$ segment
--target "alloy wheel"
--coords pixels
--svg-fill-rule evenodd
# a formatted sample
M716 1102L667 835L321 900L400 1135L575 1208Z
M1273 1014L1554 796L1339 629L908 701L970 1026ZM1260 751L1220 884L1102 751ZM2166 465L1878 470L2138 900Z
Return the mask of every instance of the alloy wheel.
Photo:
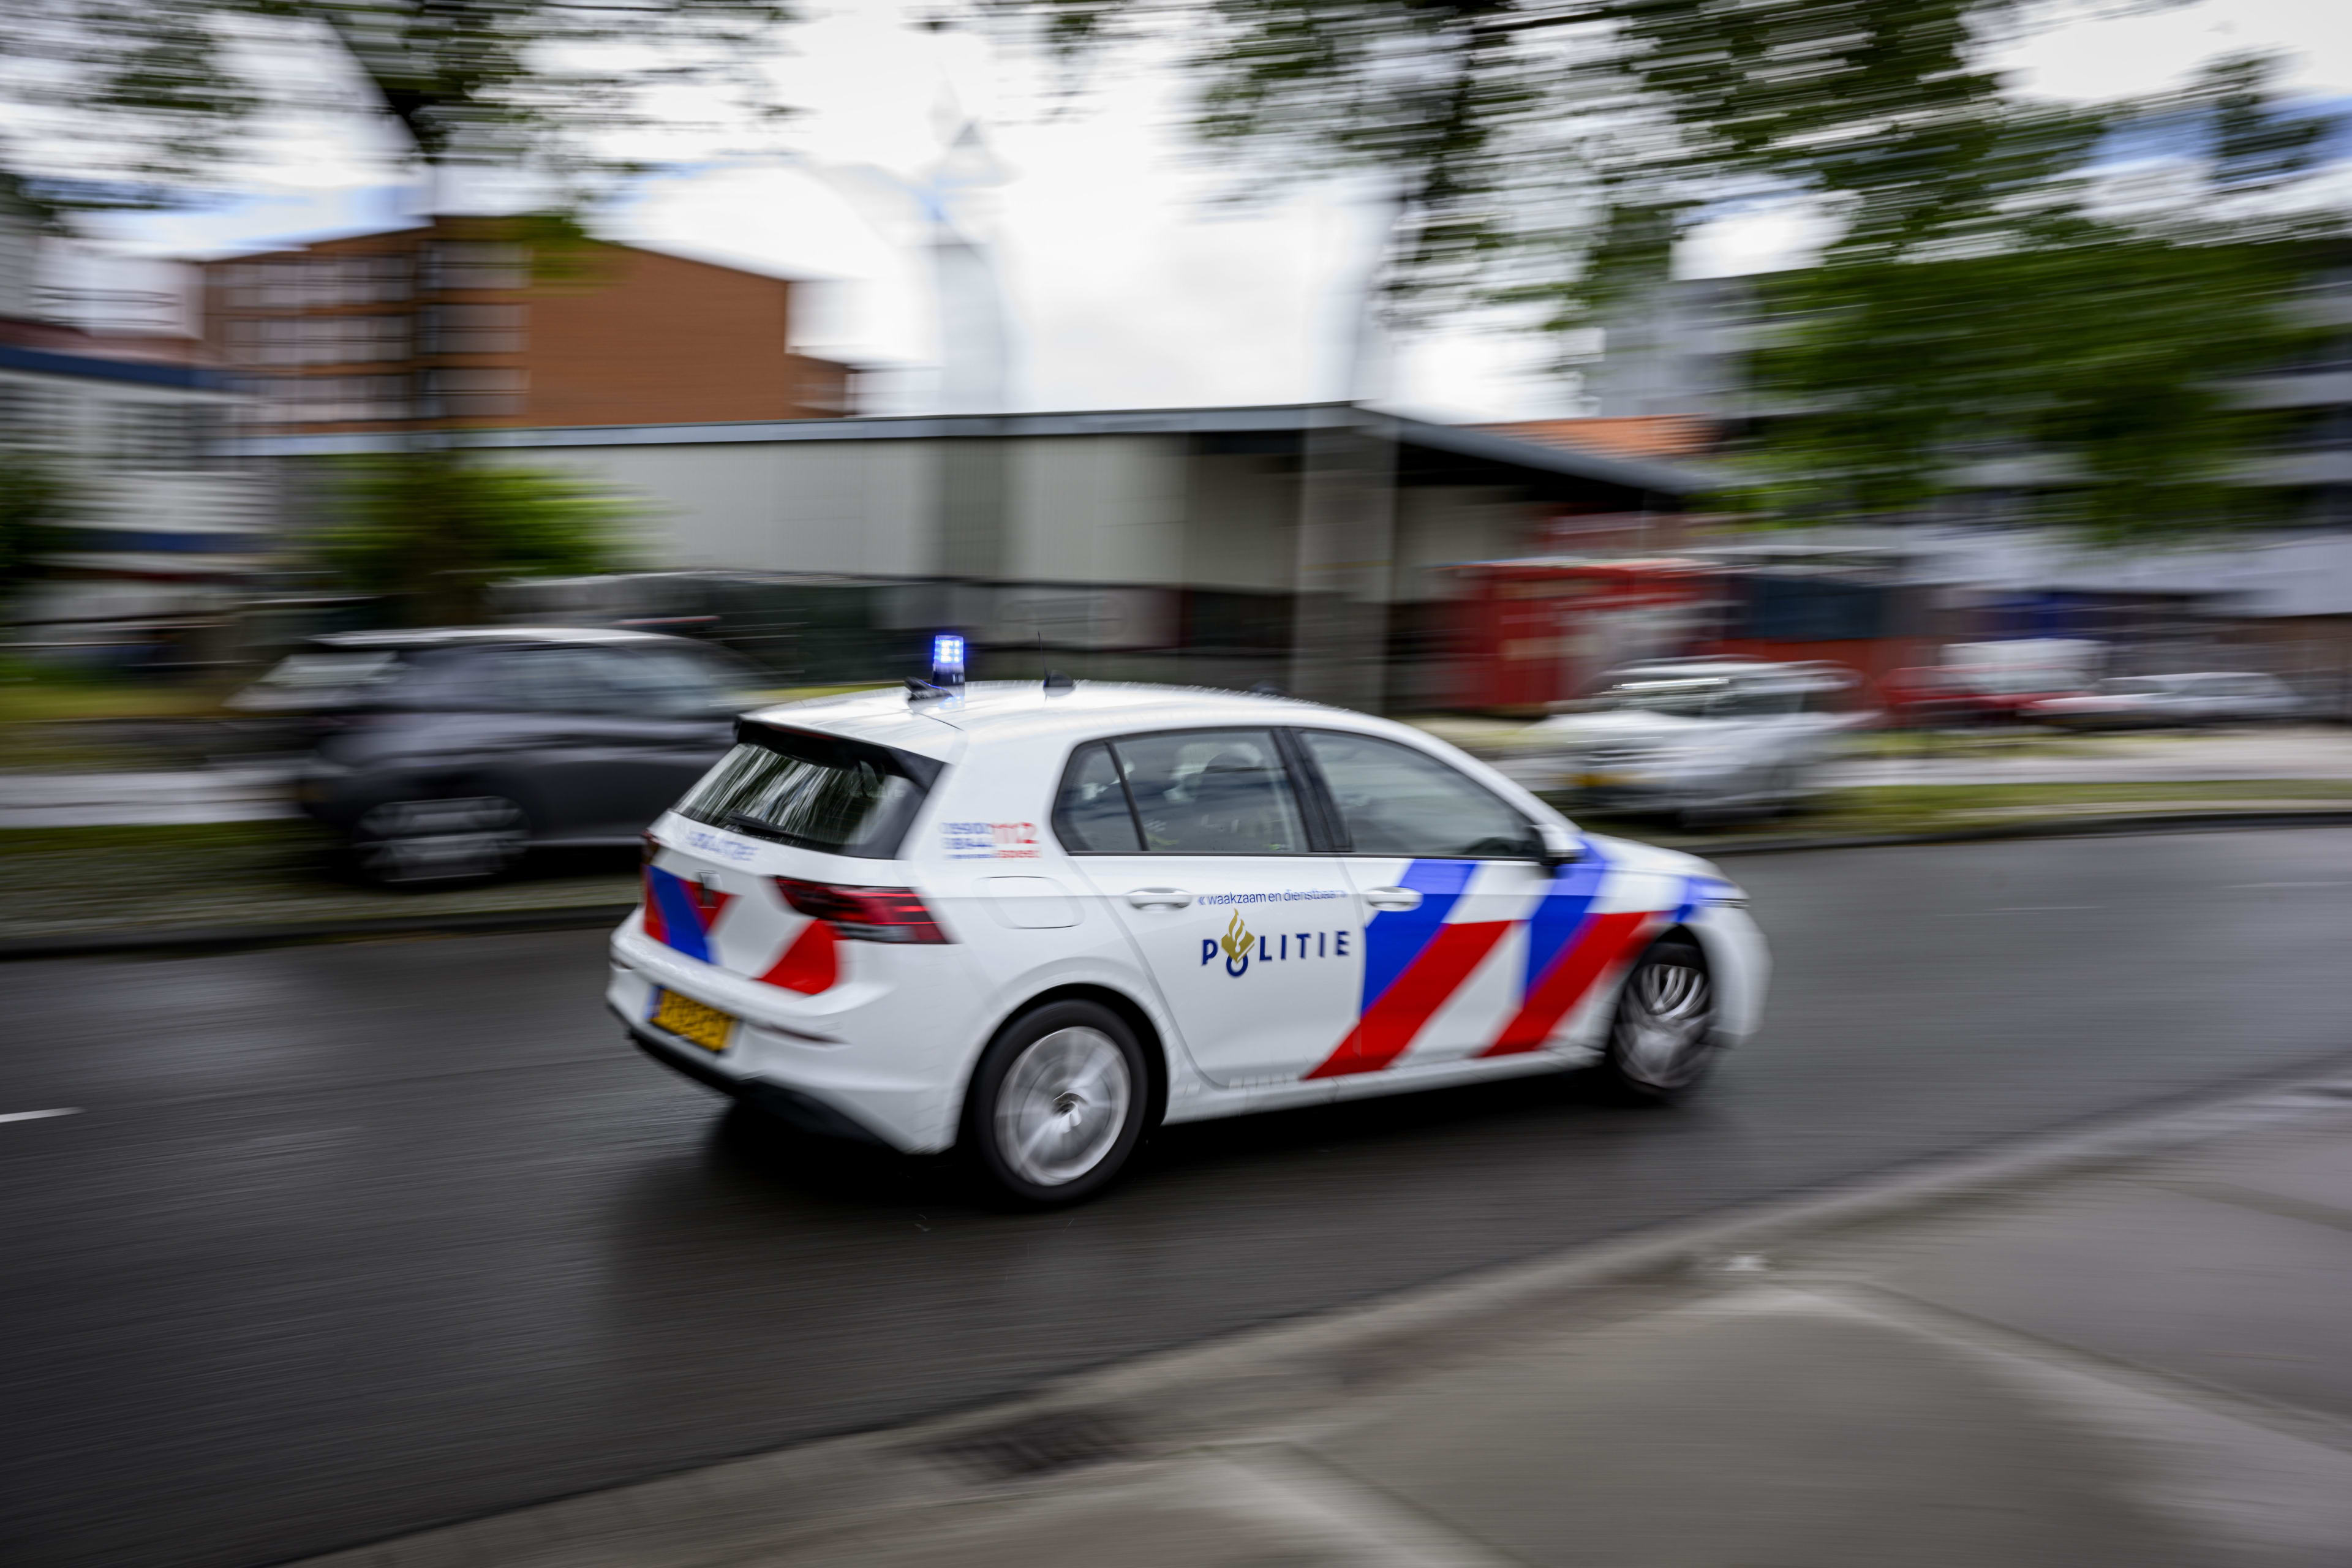
M1641 964L1628 982L1617 1016L1617 1054L1625 1077L1661 1091L1677 1089L1695 1079L1705 1065L1710 1049L1714 1005L1711 983L1705 970L1677 955L1659 955Z
M390 886L480 879L504 871L520 857L528 840L528 824L520 805L502 797L482 796L388 802L369 809L358 821L352 838L362 871L373 879Z
M1004 1162L1019 1176L1042 1187L1061 1186L1087 1175L1109 1153L1128 1119L1135 1089L1124 1054L1107 1035L1092 1027L1072 1026L1044 1035L1023 1050L1004 1075L995 1106L995 1136Z

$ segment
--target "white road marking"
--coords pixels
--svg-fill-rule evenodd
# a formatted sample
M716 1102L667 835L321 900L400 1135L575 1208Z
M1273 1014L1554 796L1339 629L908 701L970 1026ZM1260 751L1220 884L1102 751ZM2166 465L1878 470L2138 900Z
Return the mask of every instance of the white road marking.
M0 1123L68 1116L80 1113L80 1108L56 1108L8 1113L0 1113Z
M2309 880L2305 881L2273 881L2223 885L2226 889L2261 889L2306 888L2337 888L2352 886L2352 881L2336 880Z

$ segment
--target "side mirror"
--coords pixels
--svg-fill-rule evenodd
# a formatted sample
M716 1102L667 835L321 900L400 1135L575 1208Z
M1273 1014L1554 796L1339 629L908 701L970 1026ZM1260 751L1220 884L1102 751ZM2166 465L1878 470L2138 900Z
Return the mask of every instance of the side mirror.
M1538 822L1535 826L1542 845L1541 862L1548 869L1580 861L1587 853L1586 846L1575 834L1554 823Z

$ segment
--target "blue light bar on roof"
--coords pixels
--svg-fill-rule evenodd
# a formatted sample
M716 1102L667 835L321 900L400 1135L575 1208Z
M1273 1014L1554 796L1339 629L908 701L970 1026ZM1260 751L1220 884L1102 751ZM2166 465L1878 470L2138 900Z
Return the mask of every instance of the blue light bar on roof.
M942 686L961 686L965 680L966 640L962 635L951 632L940 632L934 635L931 647L932 683Z

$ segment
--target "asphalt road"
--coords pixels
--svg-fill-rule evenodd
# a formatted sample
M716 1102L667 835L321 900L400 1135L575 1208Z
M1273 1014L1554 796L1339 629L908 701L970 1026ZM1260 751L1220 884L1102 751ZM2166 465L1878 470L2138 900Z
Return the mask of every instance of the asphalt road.
M2352 830L2299 830L1829 852L1735 861L1780 961L1769 1028L1685 1110L1613 1110L1554 1079L1169 1131L1122 1187L1075 1213L1013 1216L973 1205L945 1166L803 1142L769 1131L640 1058L601 1009L602 939L592 932L368 943L174 960L79 960L0 969L10 1026L0 1057L0 1115L75 1106L79 1114L0 1124L0 1553L15 1566L263 1563L1003 1394L1039 1377L1727 1205L2069 1123L2352 1053Z

